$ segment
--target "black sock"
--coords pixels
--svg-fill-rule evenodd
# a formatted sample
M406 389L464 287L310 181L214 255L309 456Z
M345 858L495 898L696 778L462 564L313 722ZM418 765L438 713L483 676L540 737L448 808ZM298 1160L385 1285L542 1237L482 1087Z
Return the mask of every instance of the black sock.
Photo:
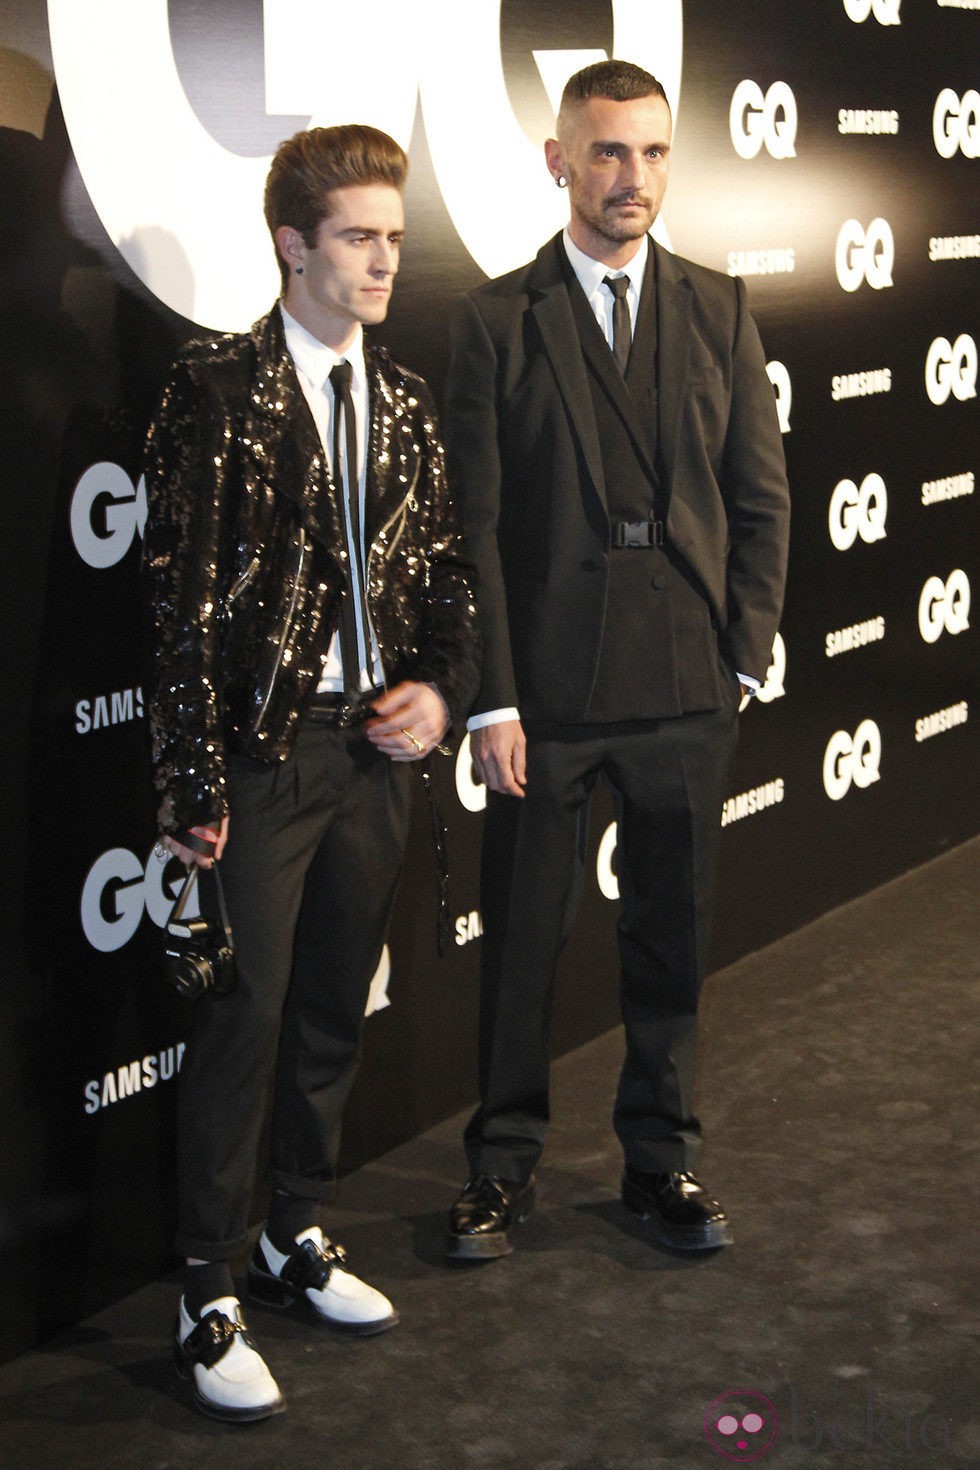
M279 1190L274 1190L265 1232L271 1243L279 1253L289 1255L294 1251L297 1234L319 1224L319 1200L289 1194Z
M237 1296L228 1261L217 1261L185 1266L184 1302L187 1312L196 1320L200 1319L202 1308L207 1304L221 1297Z

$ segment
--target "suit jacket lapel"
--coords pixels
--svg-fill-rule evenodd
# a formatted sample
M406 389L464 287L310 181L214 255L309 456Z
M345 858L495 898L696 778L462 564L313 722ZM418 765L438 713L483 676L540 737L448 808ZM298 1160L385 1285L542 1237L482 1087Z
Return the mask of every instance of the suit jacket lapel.
M560 234L547 243L539 252L528 278L528 288L532 296L531 308L576 433L579 438L585 462L600 500L605 505L605 485L597 426L584 362L581 354L573 349L578 342L578 333L558 251L563 251Z
M678 441L686 395L691 342L692 294L691 287L676 258L654 243L657 256L657 293L659 356L659 441L668 493L672 485L677 458Z
M659 419L657 407L658 377L657 291L655 259L651 243L648 252L633 339L633 343L625 380L633 412L630 421L637 443L649 471L659 480L656 464L656 448Z

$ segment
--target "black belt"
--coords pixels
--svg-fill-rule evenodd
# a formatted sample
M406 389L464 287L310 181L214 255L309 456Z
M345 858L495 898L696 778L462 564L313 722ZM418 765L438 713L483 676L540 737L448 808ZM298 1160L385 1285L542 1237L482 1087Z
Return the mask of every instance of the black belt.
M341 728L349 728L364 722L374 714L372 703L386 692L384 685L364 691L352 700L343 691L327 692L316 695L307 715L308 719L317 723L331 725Z
M665 542L665 529L662 521L651 519L635 522L615 522L611 524L611 545L615 548L646 548L663 546Z

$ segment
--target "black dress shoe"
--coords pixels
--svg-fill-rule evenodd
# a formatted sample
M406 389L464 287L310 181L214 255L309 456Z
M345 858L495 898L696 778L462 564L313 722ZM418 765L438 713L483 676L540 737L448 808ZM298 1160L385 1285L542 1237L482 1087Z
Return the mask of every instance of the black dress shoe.
M650 1223L655 1239L677 1250L706 1250L733 1244L733 1234L727 1217L718 1202L709 1197L694 1175L684 1172L649 1173L627 1166L622 1179L622 1202L629 1209Z
M531 1215L535 1201L534 1176L522 1183L494 1176L476 1175L467 1182L451 1211L446 1253L449 1259L478 1260L499 1257L513 1252L512 1226L525 1222Z

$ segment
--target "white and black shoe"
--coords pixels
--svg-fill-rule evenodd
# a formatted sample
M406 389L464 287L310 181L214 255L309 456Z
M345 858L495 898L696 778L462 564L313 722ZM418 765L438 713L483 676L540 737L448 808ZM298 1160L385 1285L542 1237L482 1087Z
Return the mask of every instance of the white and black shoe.
M380 1292L360 1280L348 1270L345 1250L324 1238L319 1227L311 1227L296 1236L296 1249L287 1256L277 1251L264 1231L257 1243L247 1273L249 1295L254 1301L267 1307L284 1310L298 1303L320 1323L348 1335L367 1336L385 1331L397 1324L399 1317L389 1300Z
M174 1341L174 1362L180 1377L191 1380L196 1404L206 1415L233 1423L255 1421L283 1412L286 1404L276 1383L250 1338L237 1297L225 1296L205 1304L198 1321L187 1312L183 1297L180 1302Z

